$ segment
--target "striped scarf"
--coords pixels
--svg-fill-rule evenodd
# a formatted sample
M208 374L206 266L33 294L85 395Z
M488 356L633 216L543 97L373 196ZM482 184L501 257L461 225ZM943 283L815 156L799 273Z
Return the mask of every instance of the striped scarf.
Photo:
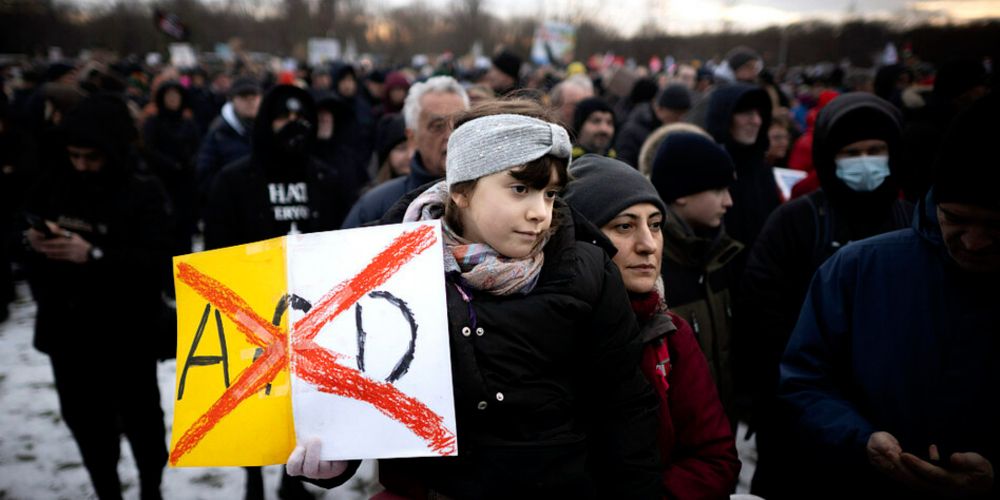
M549 238L548 234L540 241L528 256L516 259L503 256L487 244L471 242L458 235L442 220L444 242L448 251L444 252L445 273L458 272L466 283L475 289L495 295L528 294L536 285L544 260L543 249ZM408 207L404 216L403 222L442 219L448 196L448 189L445 181L441 181L419 195Z

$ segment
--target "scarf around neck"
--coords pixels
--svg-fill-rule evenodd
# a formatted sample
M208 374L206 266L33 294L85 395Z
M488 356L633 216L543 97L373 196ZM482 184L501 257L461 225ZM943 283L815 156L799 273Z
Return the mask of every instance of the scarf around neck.
M441 219L444 242L447 250L444 254L444 265L446 273L458 272L462 279L474 289L501 296L517 293L524 294L530 293L537 283L544 260L543 249L549 238L551 232L547 233L536 245L528 256L520 258L510 258L500 254L487 244L471 242L456 234L443 219L445 205L449 195L447 182L441 181L417 196L408 206L403 219L406 222Z

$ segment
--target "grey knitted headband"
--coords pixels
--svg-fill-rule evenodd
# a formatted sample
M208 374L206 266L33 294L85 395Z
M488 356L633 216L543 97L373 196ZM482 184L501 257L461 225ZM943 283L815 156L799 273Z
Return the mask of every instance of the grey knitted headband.
M562 126L526 116L511 114L499 114L474 119L462 125L453 132L448 142L446 166L446 178L449 188L456 183L476 179L530 162L548 154L569 160L572 148L568 134Z

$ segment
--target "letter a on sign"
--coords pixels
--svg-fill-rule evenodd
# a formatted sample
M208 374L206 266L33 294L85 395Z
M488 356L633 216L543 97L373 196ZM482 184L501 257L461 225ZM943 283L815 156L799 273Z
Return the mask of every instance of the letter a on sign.
M444 284L441 230L436 221L290 236L175 258L174 269L178 301L178 359L193 359L198 366L178 367L178 378L186 371L182 398L175 394L175 414L170 463L175 466L245 466L283 463L298 439L318 435L323 441L324 459L344 459L455 455L457 451ZM205 332L206 312L210 308L219 331L228 350L229 386L220 383L214 352L201 352L194 335ZM210 360L215 371L206 370Z

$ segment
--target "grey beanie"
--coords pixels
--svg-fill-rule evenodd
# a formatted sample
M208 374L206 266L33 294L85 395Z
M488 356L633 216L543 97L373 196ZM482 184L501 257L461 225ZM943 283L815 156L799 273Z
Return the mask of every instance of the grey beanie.
M547 155L570 160L572 148L568 133L559 125L523 115L509 114L497 114L474 119L463 124L452 133L448 141L446 163L446 180L449 188L456 183L473 180L517 166L522 165Z
M573 165L569 172L572 179L562 194L564 200L596 226L602 227L624 210L634 205L642 203L651 203L665 214L666 207L653 185L638 171L624 162L599 155L588 154L579 158Z

